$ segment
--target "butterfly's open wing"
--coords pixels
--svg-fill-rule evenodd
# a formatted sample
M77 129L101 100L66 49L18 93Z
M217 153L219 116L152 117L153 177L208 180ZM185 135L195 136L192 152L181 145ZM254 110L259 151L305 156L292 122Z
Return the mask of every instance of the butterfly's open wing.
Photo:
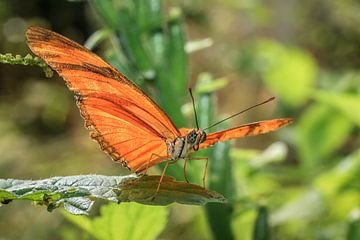
M233 128L213 133L208 133L205 142L201 143L199 147L201 149L206 148L217 143L218 142L222 142L227 140L239 138L249 136L253 136L266 133L277 130L279 128L289 124L292 122L292 118L285 118L281 119L276 119L251 123L243 125ZM181 127L180 131L184 136L190 130Z
M77 97L77 104L86 123L86 127L90 129L92 138L98 141L102 149L110 155L114 161L119 161L125 166L134 171L138 172L165 160L159 156L167 157L166 139L173 139L180 135L179 131L165 113L133 83L118 71L99 57L82 46L52 31L38 27L30 27L26 33L28 43L32 51L41 58L64 78L70 90L74 91Z

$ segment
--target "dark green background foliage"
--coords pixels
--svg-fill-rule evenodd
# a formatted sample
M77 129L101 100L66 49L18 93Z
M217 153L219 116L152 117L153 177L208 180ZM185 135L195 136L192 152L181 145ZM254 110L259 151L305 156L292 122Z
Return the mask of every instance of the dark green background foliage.
M276 96L277 100L218 126L218 130L248 122L281 117L294 117L295 123L274 133L221 144L195 154L209 157L207 188L222 194L228 199L228 204L212 203L204 207L173 204L166 207L147 206L134 203L119 204L97 203L90 217L70 215L59 210L48 213L41 207L18 201L0 208L0 232L3 239L195 239L258 239L360 239L360 130L360 46L360 22L358 1L309 1L214 0L202 1L121 0L65 1L4 1L0 2L0 53L26 56L29 52L23 33L29 25L38 25L52 29L92 49L134 81L166 111L178 127L196 127L187 87L193 87L199 116L199 123L202 128L271 96ZM0 178L35 179L84 174L121 175L130 173L108 159L89 138L75 105L72 95L57 76L47 79L40 67L0 64ZM201 184L204 161L189 161L187 174L193 183ZM170 166L167 174L183 181L183 162ZM162 165L151 169L151 173L160 174ZM6 56L0 56L1 62L7 63Z

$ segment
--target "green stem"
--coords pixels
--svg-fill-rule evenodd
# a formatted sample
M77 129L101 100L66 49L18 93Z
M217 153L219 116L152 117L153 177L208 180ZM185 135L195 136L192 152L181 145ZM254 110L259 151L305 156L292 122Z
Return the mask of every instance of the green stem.
M28 54L24 57L17 55L13 56L12 54L8 53L6 54L0 54L0 62L5 64L18 65L23 65L38 66L42 68L47 78L48 77L49 78L53 76L53 72L51 69L44 61L37 57L34 57L29 54Z

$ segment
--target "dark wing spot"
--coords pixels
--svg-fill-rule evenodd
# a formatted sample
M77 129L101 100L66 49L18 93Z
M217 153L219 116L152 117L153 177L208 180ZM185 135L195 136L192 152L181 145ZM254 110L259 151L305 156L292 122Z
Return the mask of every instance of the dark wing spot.
M254 130L260 126L258 125L260 124L256 123L252 125L250 125L248 130L244 135L246 136L251 135L254 131Z
M83 64L84 68L85 68L90 71L97 74L101 75L105 77L119 80L119 72L115 71L112 69L108 67L101 67L91 64L84 62Z

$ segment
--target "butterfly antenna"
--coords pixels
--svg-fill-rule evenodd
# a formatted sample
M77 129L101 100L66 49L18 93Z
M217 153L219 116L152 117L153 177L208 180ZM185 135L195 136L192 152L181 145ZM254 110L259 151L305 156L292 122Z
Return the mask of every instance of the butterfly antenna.
M264 104L269 102L275 99L275 97L272 97L268 99L267 100L252 106L235 114L232 115L216 123L215 123L204 129L202 130L206 130L215 126L227 120L243 113L249 110Z
M190 88L188 89L192 100L193 110L194 110L195 118L196 122L197 130L199 130L199 127L197 114L195 104L194 98L192 93L192 89Z

